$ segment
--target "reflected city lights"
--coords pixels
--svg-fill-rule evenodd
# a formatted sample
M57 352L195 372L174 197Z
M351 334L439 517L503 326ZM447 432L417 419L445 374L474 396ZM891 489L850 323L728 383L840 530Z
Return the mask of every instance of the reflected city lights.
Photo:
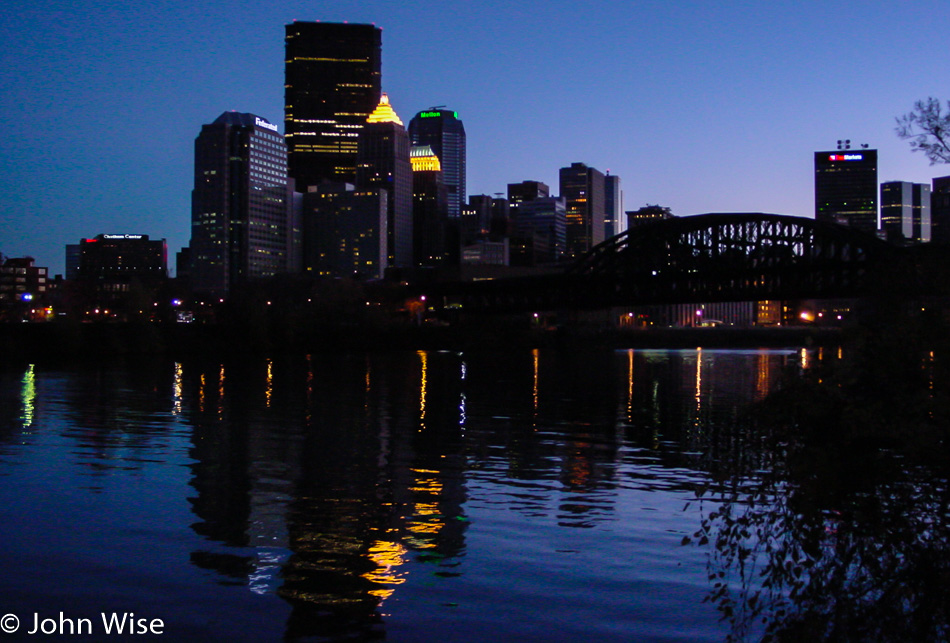
M634 374L634 350L630 348L627 352L628 362L628 378L627 405L626 414L628 423L632 422L633 406Z
M533 362L533 408L535 417L537 416L539 401L538 384L539 386L539 350L536 348L532 350Z
M219 371L218 402L218 412L219 418L223 418L224 412L225 379L225 369L223 364L222 364Z
M768 395L770 387L770 354L766 351L760 351L756 357L756 388L755 393L757 399L763 399Z
M172 413L175 415L179 415L182 411L183 381L183 369L181 363L175 362L174 367L173 392L173 402Z
M702 348L697 348L696 357L695 393L696 407L698 412L700 410L702 402L701 396L702 386Z
M427 382L427 361L428 357L426 351L419 351L416 353L420 356L421 364L420 389L420 414L419 418L420 424L420 431L425 429Z
M363 574L362 577L383 587L370 590L369 594L384 600L393 594L394 590L392 586L399 585L405 582L404 573L397 573L398 568L407 562L406 554L408 550L401 543L377 540L371 546L367 553L367 557L378 566L375 570Z
M24 430L31 427L34 421L36 392L34 364L30 364L25 373L22 381L21 398L23 409L22 417Z
M265 395L266 407L270 408L271 406L273 391L273 361L269 358L267 362Z

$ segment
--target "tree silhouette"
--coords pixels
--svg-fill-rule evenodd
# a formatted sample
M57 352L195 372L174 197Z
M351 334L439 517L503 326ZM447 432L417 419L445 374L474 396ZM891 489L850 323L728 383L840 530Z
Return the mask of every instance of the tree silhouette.
M912 151L922 151L929 159L932 165L940 163L950 163L950 109L944 114L939 100L933 97L929 97L925 100L917 100L912 111L896 119L898 125L896 129L898 136L905 140L909 139ZM947 107L950 108L950 100Z

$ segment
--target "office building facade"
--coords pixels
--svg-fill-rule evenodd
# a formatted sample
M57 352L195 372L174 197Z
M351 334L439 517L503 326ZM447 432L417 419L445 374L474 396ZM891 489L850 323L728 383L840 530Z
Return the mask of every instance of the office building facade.
M444 265L447 258L446 236L448 220L448 190L443 180L440 160L430 146L412 146L411 157L413 180L413 249L415 266L430 267Z
M513 214L513 228L511 244L511 265L530 266L557 263L564 260L567 244L567 227L566 204L564 197L541 197L528 201L521 202L516 213Z
M550 197L550 189L548 185L540 181L532 180L527 180L520 183L509 183L507 186L507 196L512 216L516 216L517 210L520 203Z
M381 30L373 25L312 22L294 22L285 26L285 132L288 149L289 175L295 180L298 191L304 192L322 182L355 182L359 136L367 119L379 102L381 90Z
M400 119L391 106L387 95L383 94L377 107L369 116L359 138L356 189L361 192L386 190L387 196L388 238L387 242L388 264L397 267L407 268L412 266L413 181L409 137Z
M846 150L815 152L814 157L815 185L815 220L835 223L859 229L873 235L878 229L878 191L877 150L870 149Z
M218 297L227 297L236 288L250 281L300 270L301 231L292 180L287 177L287 147L275 125L253 114L226 111L211 124L204 125L195 143L195 171L192 198L192 234L190 248L192 256L192 286L196 292Z
M923 243L931 241L931 185L899 181L881 183L881 228L889 241L904 243Z
M409 123L409 134L413 146L429 146L439 159L441 165L442 179L448 193L448 216L452 218L460 217L466 202L466 136L463 123L458 117L457 112L439 108L431 108L430 110L419 112Z
M605 239L612 237L622 232L626 229L626 219L624 215L623 204L623 196L621 185L620 176L612 175L608 172L604 178L604 191L605 229L604 233Z
M361 278L383 278L388 266L388 194L387 190L356 191L351 184L337 183L325 183L313 188L303 196L302 223L304 230L303 264L307 274L326 276L349 276Z
M627 230L632 230L641 225L652 222L670 219L674 216L670 208L664 206L647 204L637 210L625 212L627 220Z
M567 253L570 258L578 258L600 243L604 241L605 223L605 174L583 163L573 163L568 167L561 168L559 172L560 196L565 198L567 213Z
M933 243L950 244L950 176L937 177L932 180L931 201L931 235Z

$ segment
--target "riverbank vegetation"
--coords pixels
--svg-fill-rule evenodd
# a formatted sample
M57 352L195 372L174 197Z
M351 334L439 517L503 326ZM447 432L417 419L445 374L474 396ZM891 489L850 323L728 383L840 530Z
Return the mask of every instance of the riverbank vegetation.
M950 634L950 332L942 318L924 311L876 316L845 334L840 354L827 355L813 368L790 374L784 386L752 410L747 423L734 437L745 457L734 459L743 464L697 491L704 510L700 529L683 541L709 548L709 598L732 625L732 640L801 641L871 641L946 640Z

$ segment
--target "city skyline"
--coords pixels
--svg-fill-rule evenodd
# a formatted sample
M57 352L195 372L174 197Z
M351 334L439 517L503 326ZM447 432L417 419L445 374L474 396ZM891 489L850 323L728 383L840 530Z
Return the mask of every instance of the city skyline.
M653 4L485 3L451 12L433 11L430 3L389 4L384 2L288 3L277 12L265 3L250 3L238 14L215 2L197 7L177 2L148 7L96 0L77 6L65 2L27 3L16 0L2 22L3 116L8 134L0 144L2 169L0 253L13 257L31 255L52 274L63 274L65 244L101 233L137 233L167 239L169 255L188 244L194 137L200 126L226 110L254 113L279 124L283 111L284 28L294 20L377 24L382 30L382 86L399 114L409 115L442 103L465 121L468 141L468 195L504 192L508 184L534 179L555 186L558 169L578 161L622 178L626 211L657 202L681 216L714 211L762 211L811 217L814 210L813 155L845 137L879 150L879 181L925 182L950 174L949 166L932 166L894 134L894 118L911 110L914 101L932 95L946 101L950 87L940 36L949 25L939 2L919 2L910 7L887 2L802 3L790 8L753 3L719 8L696 2Z

